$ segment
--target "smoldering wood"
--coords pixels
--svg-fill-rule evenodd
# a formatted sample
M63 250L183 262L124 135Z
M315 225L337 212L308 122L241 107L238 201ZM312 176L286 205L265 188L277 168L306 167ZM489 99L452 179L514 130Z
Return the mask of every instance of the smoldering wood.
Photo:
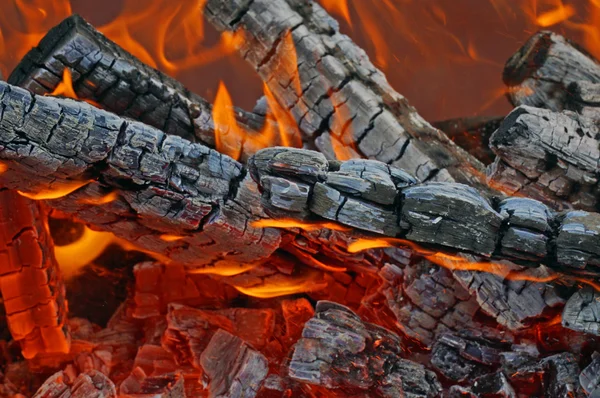
M57 373L48 379L40 388L34 396L34 398L56 398L60 397L71 398L83 398L87 397L106 398L117 398L117 393L115 387L111 380L101 372L93 370L89 372L79 374L76 378L72 379L62 371Z
M431 123L434 127L444 132L448 138L484 164L489 164L493 162L495 156L489 147L489 139L493 132L498 128L504 117L499 117L477 116L475 117L468 117L445 120Z
M132 118L171 134L183 137L193 142L200 142L211 147L215 147L215 134L229 130L229 126L215 125L212 115L213 105L202 97L189 91L178 81L155 69L148 66L99 32L79 16L75 14L67 18L47 33L37 46L27 53L8 78L8 82L40 95L52 93L62 80L65 68L71 71L75 94L80 98L93 101L105 109L120 115ZM250 133L258 133L265 123L277 126L272 120L261 115L235 108L232 112L240 126ZM251 155L256 148L248 145L241 150L243 158Z
M346 307L333 302L319 301L316 307L315 316L305 324L301 339L294 346L292 358L289 367L289 377L299 381L362 396L373 396L365 394L374 394L385 397L402 396L412 396L435 397L441 392L441 386L434 373L426 369L420 364L401 358L400 338L393 333L379 326L364 322L353 312Z
M133 373L135 376L127 380L127 383L122 383L119 387L119 396L125 398L144 398L150 395L155 398L185 398L184 379L180 373L175 373L157 376L147 376L141 368L137 368Z
M598 141L600 134L597 124L593 120L569 111L558 113L543 109L521 106L511 112L490 139L490 146L504 164L516 170L525 177L523 181L514 183L539 191L538 197L542 199L549 198L548 202L568 202L574 207L586 210L597 211L600 196L598 181L600 151ZM488 177L494 182L502 184L502 177L497 177L494 168ZM518 195L521 189L511 190L512 194Z
M47 213L43 208L41 203L26 198L11 190L0 189L0 285L9 329L13 338L21 343L23 357L30 359L39 354L68 352L70 345L70 334L67 322L67 307L65 287L54 254L54 245L46 224L48 220Z
M584 391L590 396L597 395L600 391L600 354L596 351L592 356L592 360L590 364L583 369L579 377L580 384Z
M514 106L525 105L559 111L564 110L570 97L568 87L572 82L585 81L595 83L600 83L600 65L596 59L577 45L558 34L548 31L540 31L532 36L507 62L504 69L503 79L508 88L508 96Z
M501 372L496 372L479 377L474 380L472 387L453 386L448 389L450 398L458 398L462 397L473 398L477 398L483 396L491 396L505 398L516 398L517 396L514 389L509 382L506 376Z
M567 302L562 313L562 325L567 328L592 334L600 335L600 293L588 286L586 286L572 295Z
M281 105L290 110L298 125L308 146L318 149L330 158L336 158L335 147L344 147L357 156L373 159L407 170L423 181L455 181L474 185L484 189L489 189L481 180L482 165L422 118L403 96L396 92L388 83L383 73L372 64L365 52L347 36L340 33L338 24L317 2L302 0L261 0L252 2L237 0L226 3L216 0L206 3L205 16L219 31L244 31L244 40L238 52L256 70Z

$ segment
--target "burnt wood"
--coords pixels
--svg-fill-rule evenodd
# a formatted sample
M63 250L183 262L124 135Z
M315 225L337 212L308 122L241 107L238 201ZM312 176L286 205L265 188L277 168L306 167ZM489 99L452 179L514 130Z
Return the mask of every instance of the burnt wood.
M514 106L525 105L545 108L556 111L565 109L570 97L568 87L572 82L585 81L595 83L600 83L600 64L588 53L575 44L558 34L548 31L540 31L532 36L506 63L503 75L503 79L508 88L508 96Z
M557 112L525 106L520 106L511 112L490 139L490 146L498 156L497 162L490 170L489 179L500 185L507 180L507 174L522 176L513 180L512 185L506 187L510 194L517 195L534 193L534 197L551 205L558 204L560 208L574 207L586 210L597 211L599 207L600 195L598 176L600 171L600 130L594 120L570 111Z
M567 328L591 334L600 335L600 293L589 287L586 287L574 293L565 305L562 316L562 325Z
M50 377L40 388L33 397L38 398L64 397L77 398L93 397L100 398L117 398L116 388L110 379L102 373L94 370L79 374L76 378L65 372L61 371Z
M319 150L331 159L336 157L334 147L345 146L350 156L375 159L408 171L423 181L453 181L475 185L483 189L487 189L481 178L482 164L453 143L444 133L434 128L420 116L407 100L390 86L383 73L372 64L365 52L347 36L340 33L338 24L317 2L302 0L236 0L226 2L211 0L206 3L205 16L219 31L242 31L244 40L238 52L257 72L281 105L288 109L294 117L308 146Z

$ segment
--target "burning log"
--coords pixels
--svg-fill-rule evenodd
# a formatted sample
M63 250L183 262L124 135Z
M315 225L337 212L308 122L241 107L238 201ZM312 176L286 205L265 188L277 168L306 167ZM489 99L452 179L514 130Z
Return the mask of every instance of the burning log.
M476 398L484 396L490 396L506 398L516 398L517 396L514 389L510 384L506 376L501 372L485 375L478 378L473 381L473 386L471 387L452 386L449 390L449 396L458 398L463 397Z
M24 358L31 358L41 353L64 353L70 350L70 335L66 319L68 310L63 282L53 252L53 243L47 227L47 216L39 203L19 195L16 191L0 190L0 284L9 328L14 339L20 341Z
M532 36L507 62L504 71L503 79L508 88L508 95L511 101L515 106L524 105L546 108L555 111L563 111L570 99L568 87L571 83L582 81L600 83L600 64L587 52L558 34L547 31L541 31Z
M193 142L198 141L211 147L215 147L215 130L228 130L229 126L215 125L212 114L213 108L211 103L184 88L178 81L146 65L100 33L78 15L72 15L48 32L41 42L25 56L9 77L8 83L25 88L33 93L43 95L52 93L63 82L65 70L70 72L74 93L80 98L90 101L116 114L126 116L162 130L166 133L181 136ZM249 131L258 131L265 123L274 124L271 120L256 114L236 109L232 111L241 127ZM248 157L256 148L249 148L243 151Z
M300 340L296 343L289 367L289 376L296 380L333 389L339 389L346 393L377 394L384 397L411 396L435 397L441 392L441 387L434 373L414 362L401 358L400 340L398 336L379 326L363 322L358 316L346 307L332 302L321 301L317 303L315 316L306 323Z
M592 356L592 362L580 373L579 379L581 386L588 395L592 397L600 393L600 354L596 351Z
M156 398L186 398L184 387L184 380L181 374L177 373L169 374L161 376L147 376L141 368L136 368L132 374L119 388L119 397L126 398L144 398L150 396Z
M34 396L34 398L57 398L61 397L70 398L84 398L88 397L103 398L117 398L117 393L115 387L111 380L106 376L100 372L94 371L79 374L76 378L66 372L61 371L48 379L40 388Z
M510 190L512 194L520 194L524 191L529 194L533 191L536 198L553 204L560 203L563 208L575 207L593 211L597 210L600 193L598 187L599 158L598 139L599 130L594 121L570 112L555 113L547 110L522 106L511 112L491 138L490 145L499 158L497 162L517 171L513 172L524 177L519 182L515 182L515 187ZM502 176L506 174L505 166L494 165L489 177L502 183Z
M239 53L258 73L279 103L291 112L303 135L303 140L329 157L342 160L359 156L378 160L406 170L424 181L458 181L487 188L480 180L481 164L457 146L441 132L430 125L410 106L406 99L391 88L383 74L369 60L364 51L339 31L338 23L316 2L301 0L262 0L250 2L238 0L225 3L215 0L206 2L205 16L218 30L239 33L243 39Z
M562 325L567 328L597 335L600 335L600 293L589 287L586 287L574 293L567 302L563 311L562 320Z

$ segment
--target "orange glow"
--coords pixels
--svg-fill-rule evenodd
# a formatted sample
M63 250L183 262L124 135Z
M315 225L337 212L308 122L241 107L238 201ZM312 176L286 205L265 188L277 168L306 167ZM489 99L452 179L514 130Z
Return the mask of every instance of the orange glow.
M190 274L206 274L213 275L226 276L225 277L238 275L256 268L260 264L254 263L248 263L244 264L225 260L221 260L216 262L213 266L202 268L190 270L187 272Z
M294 294L310 292L320 290L327 287L327 282L319 280L321 272L311 270L299 276L290 276L278 275L268 279L264 285L250 287L234 286L240 292L247 295L260 298L270 298Z
M63 79L57 86L53 92L46 94L52 96L62 96L75 99L78 99L78 97L74 90L73 86L72 75L70 69L66 68L63 71Z
M352 27L352 22L351 18L348 4L348 0L321 0L320 2L323 7L329 12L343 17L350 27Z
M334 112L332 116L332 122L330 128L333 135L332 140L332 147L337 160L347 160L358 157L356 155L357 151L353 134L352 121L352 117L345 102L334 108Z
M63 246L55 246L55 253L56 259L60 267L61 273L68 279L76 275L84 267L89 264L102 254L107 247L112 243L116 241L115 237L112 233L95 231L84 226L84 231L81 237L76 241L70 244Z
M100 205L110 203L116 200L119 196L117 192L113 191L102 197L98 198L92 198L84 199L80 200L80 203L94 205Z
M347 232L352 230L351 228L332 222L304 222L291 219L262 219L251 222L251 226L257 228L266 228L270 227L275 228L298 228L307 231L314 231L322 229L327 229Z
M572 5L563 5L561 1L558 7L552 10L539 15L536 20L537 24L542 27L548 27L559 23L569 19L570 18L575 15L576 11Z
M162 234L164 235L160 235L160 239L164 240L162 241L170 242L177 241L185 238L184 236L172 235L166 234Z
M92 181L72 181L59 184L47 190L43 190L33 193L29 193L18 191L22 196L35 200L51 200L60 198L65 196L69 194L90 183Z
M1 174L7 171L8 170L8 166L4 163L1 163L0 161L0 174Z

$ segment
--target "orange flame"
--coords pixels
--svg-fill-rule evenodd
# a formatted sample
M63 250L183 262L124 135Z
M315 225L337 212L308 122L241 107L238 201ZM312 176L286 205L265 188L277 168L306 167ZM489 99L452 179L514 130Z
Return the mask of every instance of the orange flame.
M60 198L65 196L75 191L84 186L88 185L91 181L77 181L65 182L51 188L52 189L43 190L33 193L18 191L21 195L30 199L37 200L51 200Z
M240 292L247 295L260 298L270 298L294 294L301 293L311 292L323 289L327 287L326 281L319 281L320 273L316 271L308 271L302 275L289 277L287 276L276 276L268 279L267 283L263 285L249 287L243 286L233 286Z
M238 275L256 268L259 264L252 263L248 263L244 264L230 261L221 260L216 262L213 266L202 268L190 270L187 272L190 274L206 274L213 275L226 276L225 277Z
M112 233L95 231L85 227L82 236L74 242L70 244L62 246L55 246L55 253L56 259L60 267L61 272L67 280L76 275L84 267L89 264L102 254L107 247L112 243L116 241L115 237Z
M94 205L100 205L110 203L116 200L119 196L117 192L113 191L104 196L97 198L89 198L80 200L80 203Z
M57 86L53 92L45 94L51 96L62 96L75 99L78 99L78 97L74 90L73 86L72 75L70 69L66 68L63 71L63 78L61 82Z
M540 14L536 19L537 24L542 27L548 27L559 23L567 20L576 14L575 8L571 5L565 5L560 1L556 8L550 11Z
M0 174L1 174L7 171L9 166L4 163L0 162Z
M328 229L347 232L352 230L351 228L332 222L304 222L291 219L262 219L251 222L251 226L257 228L266 228L270 227L275 228L298 228L307 231L313 231L323 229Z
M353 134L352 121L353 120L346 104L342 103L334 108L334 112L332 116L332 122L330 128L333 135L332 140L332 147L337 160L348 160L357 157L357 152Z
M347 22L350 27L352 27L352 22L349 9L348 0L320 0L321 4L329 13L340 15Z
M183 236L176 235L162 234L164 235L160 235L160 239L164 240L162 241L171 242L176 241L186 238Z

